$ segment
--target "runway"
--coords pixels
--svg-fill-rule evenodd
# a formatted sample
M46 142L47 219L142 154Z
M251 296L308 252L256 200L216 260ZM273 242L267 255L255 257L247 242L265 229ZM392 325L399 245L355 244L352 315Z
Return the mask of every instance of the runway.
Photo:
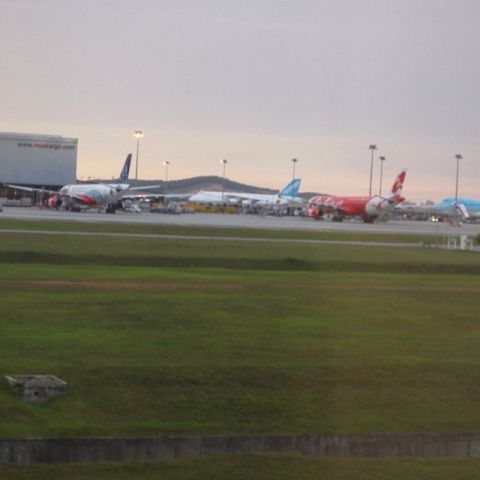
M311 218L299 217L282 217L238 214L214 214L204 213L175 215L144 212L136 213L118 212L114 214L97 213L92 211L78 212L59 211L32 207L4 207L0 214L0 218L5 218L44 221L72 221L94 223L114 223L160 225L194 226L230 228L244 228L320 232L348 232L404 234L417 235L421 234L446 236L455 235L464 235L473 236L480 235L480 224L464 224L460 226L453 226L447 223L441 223L414 221L394 221L366 224L360 221L351 220L342 222L316 221Z

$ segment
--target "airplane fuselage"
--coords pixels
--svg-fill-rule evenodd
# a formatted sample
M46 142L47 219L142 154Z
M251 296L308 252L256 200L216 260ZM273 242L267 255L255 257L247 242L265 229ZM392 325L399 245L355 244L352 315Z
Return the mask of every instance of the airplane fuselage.
M303 203L303 200L297 196L301 182L301 178L293 178L285 187L276 194L261 194L242 192L200 191L189 197L189 201L195 203L206 203L217 204L222 203L240 205L259 205L269 206L284 205L292 203Z
M58 193L63 202L67 204L75 202L91 207L101 207L112 204L118 203L123 195L129 190L129 184L71 184L63 186Z
M221 203L236 204L234 205L243 204L272 205L273 206L283 204L291 203L295 201L302 201L297 197L282 197L276 194L275 195L242 193L234 192L225 192L201 191L189 197L189 201L192 202L217 204Z
M393 208L394 203L389 202L387 198L379 196L346 196L322 195L309 199L309 215L313 217L320 218L325 214L334 213L338 219L345 217L360 217L366 220L372 220L378 217L383 213L389 211Z

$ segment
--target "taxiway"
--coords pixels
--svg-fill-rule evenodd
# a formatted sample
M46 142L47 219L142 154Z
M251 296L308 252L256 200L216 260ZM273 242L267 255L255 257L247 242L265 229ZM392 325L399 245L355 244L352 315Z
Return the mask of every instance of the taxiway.
M59 211L32 207L4 207L0 214L0 218L6 218L42 221L72 221L94 223L117 223L159 225L195 226L233 228L299 230L315 232L346 232L410 234L414 235L423 234L447 236L467 235L472 236L480 235L480 224L465 224L458 226L454 226L447 223L440 223L416 221L394 221L366 224L360 221L350 220L339 223L326 221L317 221L310 218L300 217L283 217L235 214L181 214L177 215L152 213L147 212L137 213L118 212L114 214L97 213L92 211L80 212Z

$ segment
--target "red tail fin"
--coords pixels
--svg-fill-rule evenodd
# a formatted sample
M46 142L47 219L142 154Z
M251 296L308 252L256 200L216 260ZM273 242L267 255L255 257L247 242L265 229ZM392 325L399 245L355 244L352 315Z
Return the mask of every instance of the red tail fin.
M391 190L390 195L392 197L401 195L403 186L405 180L406 174L406 169L404 169L396 178Z

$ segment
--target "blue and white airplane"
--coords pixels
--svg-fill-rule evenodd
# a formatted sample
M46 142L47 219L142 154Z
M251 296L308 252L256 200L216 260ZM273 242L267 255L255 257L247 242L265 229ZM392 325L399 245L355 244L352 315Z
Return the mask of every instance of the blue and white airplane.
M461 221L473 220L479 218L480 218L480 200L458 197L460 198L446 198L437 204L417 206L399 206L401 210L405 212L422 213L438 219L438 218L456 222Z
M204 190L192 195L188 199L189 202L196 203L221 204L222 202L228 204L236 204L262 206L271 206L293 204L303 204L304 200L298 196L301 182L301 178L293 178L287 185L276 194L262 194L235 192L207 191Z
M445 198L439 203L430 207L433 213L438 216L453 216L460 217L465 220L471 220L480 216L480 200L471 199L462 197L456 198Z

